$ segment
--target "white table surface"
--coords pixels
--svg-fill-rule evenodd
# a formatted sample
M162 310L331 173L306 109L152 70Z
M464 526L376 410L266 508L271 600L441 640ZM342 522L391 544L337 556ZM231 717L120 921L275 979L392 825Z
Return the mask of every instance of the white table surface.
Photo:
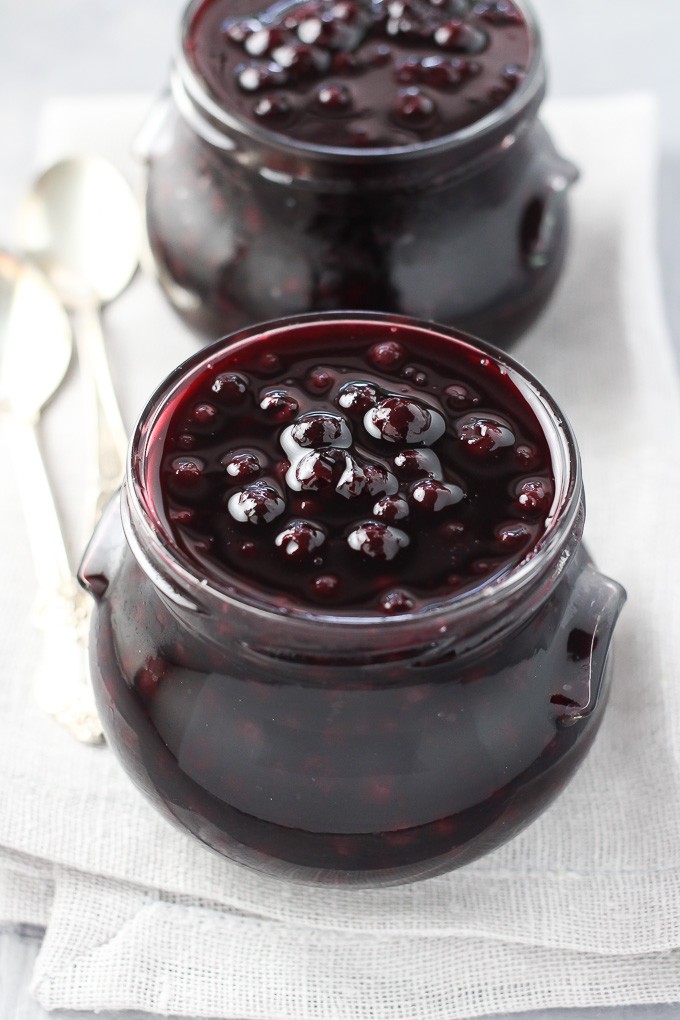
M49 96L157 92L164 85L183 0L40 0L0 0L0 244L12 244L14 211L29 181L40 110ZM550 95L562 97L602 94L648 89L658 97L660 117L659 186L659 237L663 288L669 325L676 351L680 354L680 102L679 40L680 36L680 0L578 0L533 0L543 32L548 64ZM48 1015L30 999L28 983L42 933L37 929L0 929L0 1020L46 1020ZM514 1016L519 1020L679 1020L680 1005L619 1008L544 1011ZM94 1013L56 1013L62 1020L94 1020ZM149 1020L149 1014L121 1013L116 1020ZM112 1020L112 1014L96 1014L100 1020Z

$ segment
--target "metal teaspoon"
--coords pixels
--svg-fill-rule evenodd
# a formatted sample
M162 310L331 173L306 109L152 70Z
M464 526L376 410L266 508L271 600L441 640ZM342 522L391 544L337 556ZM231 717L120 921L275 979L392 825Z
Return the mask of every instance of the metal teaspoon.
M78 586L70 566L58 514L39 445L38 427L42 410L59 387L69 365L72 351L71 329L64 308L40 272L7 253L0 250L0 416L21 497L39 591L39 623L45 634L43 658L38 674L36 695L41 706L83 743L100 743L103 735L94 704L86 660L90 600Z
M101 323L101 308L125 289L137 269L141 247L141 232L138 206L126 181L114 166L102 158L94 156L68 159L55 164L39 177L21 209L19 219L19 240L24 250L48 277L71 315L80 366L86 387L91 387L90 404L96 424L98 478L92 482L94 491L92 502L95 521L112 493L118 488L124 476L127 439L111 378Z

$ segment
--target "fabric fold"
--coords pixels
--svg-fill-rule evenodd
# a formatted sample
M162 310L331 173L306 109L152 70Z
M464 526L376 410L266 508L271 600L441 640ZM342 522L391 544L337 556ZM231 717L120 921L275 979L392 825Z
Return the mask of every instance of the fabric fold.
M320 1017L349 1020L451 1020L546 1007L572 1007L672 1001L676 995L680 951L647 955L611 955L603 962L596 954L538 946L531 947L478 938L383 936L354 932L318 934L306 927L278 924L201 905L173 902L115 882L105 886L95 877L62 873L57 883L55 930L49 930L38 960L33 988L44 1008L59 1008L67 1001L72 1009L129 1009L132 998L136 1009L172 1014L271 1020L271 1016L310 1020Z

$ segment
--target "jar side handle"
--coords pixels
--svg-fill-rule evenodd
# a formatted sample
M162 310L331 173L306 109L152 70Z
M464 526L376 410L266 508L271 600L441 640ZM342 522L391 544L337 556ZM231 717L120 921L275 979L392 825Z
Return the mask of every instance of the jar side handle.
M171 115L172 97L170 90L166 89L154 102L132 140L132 154L140 163L145 164L150 162L161 138Z
M579 172L573 164L555 153L544 188L530 200L525 209L520 226L520 246L525 263L529 269L537 271L543 268L549 263L556 239L556 234L564 220L564 208L568 188L579 178Z
M82 557L77 574L78 583L97 601L104 597L119 564L122 550L124 546L120 507L120 492L118 492L105 507Z
M564 726L570 726L592 715L604 693L607 661L615 624L626 599L626 592L620 584L598 572L593 564L588 562L577 581L573 592L570 613L565 626L567 637L567 656L574 666L572 677L551 698L551 702L560 708L559 723Z

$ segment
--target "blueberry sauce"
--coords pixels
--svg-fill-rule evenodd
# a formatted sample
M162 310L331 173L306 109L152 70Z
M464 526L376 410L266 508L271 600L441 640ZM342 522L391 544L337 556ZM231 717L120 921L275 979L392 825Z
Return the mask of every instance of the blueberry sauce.
M314 145L355 148L403 146L448 135L474 123L503 103L523 80L532 55L532 34L522 13L512 0L307 0L262 7L262 0L208 0L196 8L187 31L186 52L192 67L209 92L229 112L268 129Z
M409 612L500 580L533 550L544 532L555 489L548 443L532 410L505 367L465 345L421 330L337 321L250 341L214 355L161 414L150 450L147 485L155 512L197 574L223 590L239 590L255 601L383 614Z
M424 878L464 865L511 838L547 807L578 767L596 734L606 702L605 664L611 633L625 593L596 572L581 542L584 503L576 447L563 416L517 365L484 345L427 323L354 313L334 313L251 328L196 355L169 378L151 400L133 437L130 470L120 497L102 515L79 574L96 601L90 645L92 682L107 740L136 784L166 817L232 862L296 881L376 886Z
M557 282L567 245L567 190L577 175L574 167L559 156L537 116L546 87L540 35L526 0L304 0L267 6L268 0L192 0L183 21L180 49L172 70L170 96L151 113L140 148L147 162L146 217L149 244L161 286L183 320L209 340L254 323L305 313L350 308L404 315L450 324L505 349L537 318Z

